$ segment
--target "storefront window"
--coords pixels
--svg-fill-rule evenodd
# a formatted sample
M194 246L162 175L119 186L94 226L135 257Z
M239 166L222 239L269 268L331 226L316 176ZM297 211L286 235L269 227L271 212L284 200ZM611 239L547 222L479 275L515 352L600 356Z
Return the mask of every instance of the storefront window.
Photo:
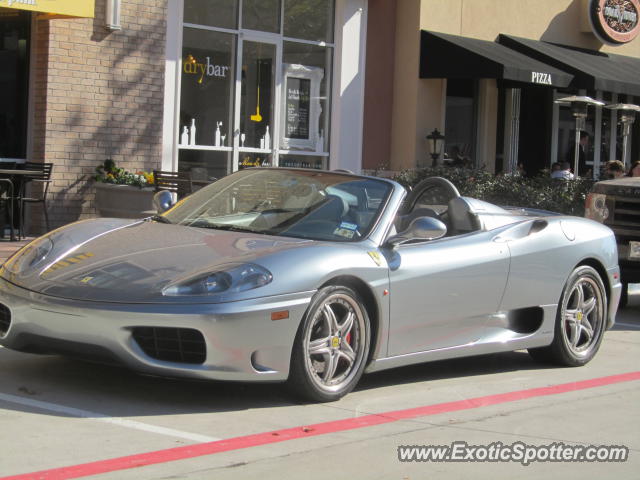
M280 4L280 0L243 0L242 5L242 28L246 29L263 31L266 32L279 33L280 29L280 17L281 13Z
M315 2L287 0L285 4L278 0L217 0L209 2L201 0L185 0L180 86L178 137L178 171L192 171L192 177L217 178L234 170L256 166L294 165L312 168L327 168L329 155L330 106L333 46L324 40L332 37L333 0ZM301 22L297 31L291 24L293 20ZM279 21L284 13L284 27ZM241 28L235 33L238 20Z
M639 150L638 139L640 139L640 117L636 116L636 120L632 124L627 137L625 138L623 125L620 117L622 113L613 109L602 108L602 122L601 167L608 160L619 160L624 162L628 167L640 157L638 154ZM630 104L639 105L640 98L631 96L617 95L605 93L602 99L606 104Z
M602 168L607 161L612 159L616 159L616 152L615 131L612 137L612 122L615 122L615 114L612 110L603 108L601 113L600 144L600 167L596 173L601 173ZM612 104L612 97L611 93L604 93L601 99L606 104Z
M195 187L214 181L227 175L231 168L232 157L231 152L206 150L184 149L180 149L179 154L179 171L184 172L189 172Z
M253 153L244 151L243 153L241 150L240 155L238 169L242 169L259 166L264 167L273 166L273 155L269 153Z
M328 128L330 115L329 108L329 87L331 79L332 49L320 46L291 42L284 42L283 66L284 76L284 112L281 131L281 146L283 150L301 150L317 152L328 152Z
M445 158L452 166L463 167L469 167L474 166L475 120L475 84L473 80L448 79L447 84L445 138Z
M576 121L571 112L570 106L560 105L558 125L558 154L556 160L558 163L568 162L574 170L576 151ZM581 177L592 177L594 170L595 109L592 107L588 107L588 115L581 129L578 150L578 170L577 175Z
M231 150L231 144L233 121L232 110L235 80L235 36L231 34L185 27L183 35L181 93L179 128L179 142L182 149L196 149L206 147ZM215 156L217 164L207 167L213 171L220 171L227 168L227 161L223 157Z
M0 158L21 159L26 158L27 115L29 74L29 46L31 15L25 12L13 11L1 11L0 16Z
M184 22L215 27L235 29L238 25L238 4L237 0L184 0Z
M190 137L189 145L207 145L224 146L231 131L231 108L234 84L235 42L231 34L185 28L184 33L182 68L180 127L181 134L190 131L194 122L196 127L195 139ZM217 129L221 132L220 145L215 145Z
M324 163L325 157L320 156L300 155L280 155L280 166L284 167L303 168L309 168L320 169L324 168Z
M631 134L629 140L628 148L628 152L630 164L632 164L636 161L640 160L640 112L637 112L635 120L631 127ZM636 105L640 105L640 96L633 97L629 96L627 100Z
M334 5L332 0L284 0L284 36L316 41L333 42L333 31Z
M274 96L276 49L275 45L248 41L243 42L240 117L240 150L251 149L271 150L271 136L273 132L273 110Z

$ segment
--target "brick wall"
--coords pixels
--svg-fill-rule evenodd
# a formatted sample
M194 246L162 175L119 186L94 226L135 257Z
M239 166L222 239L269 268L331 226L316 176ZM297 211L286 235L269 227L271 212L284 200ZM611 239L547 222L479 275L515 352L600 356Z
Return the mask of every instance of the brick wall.
M32 154L30 160L52 162L54 166L48 201L48 210L52 228L77 220L94 216L94 190L91 178L97 165L107 158L113 158L119 166L131 171L159 169L161 157L166 25L166 0L121 0L121 31L109 32L104 28L105 2L97 0L94 19L68 19L37 20L35 54L31 61L35 79L33 91L34 115L32 126ZM40 233L44 231L43 215L38 205L30 210L29 233Z

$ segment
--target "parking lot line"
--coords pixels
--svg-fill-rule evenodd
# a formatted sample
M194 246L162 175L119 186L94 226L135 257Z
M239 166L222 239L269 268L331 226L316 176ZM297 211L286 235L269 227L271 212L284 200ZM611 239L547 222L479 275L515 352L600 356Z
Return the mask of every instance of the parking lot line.
M345 431L352 430L416 418L456 411L466 410L535 398L572 392L632 381L640 380L640 371L567 383L510 392L430 405L414 408L366 415L358 417L243 436L204 443L161 450L105 460L0 478L0 480L65 480L171 462L236 450Z
M167 428L143 423L122 418L114 417L99 413L87 411L66 406L17 396L0 393L0 401L11 403L51 412L67 415L73 417L88 419L128 428L176 438L180 438L200 443L205 442L214 442L220 440L219 438L211 437Z

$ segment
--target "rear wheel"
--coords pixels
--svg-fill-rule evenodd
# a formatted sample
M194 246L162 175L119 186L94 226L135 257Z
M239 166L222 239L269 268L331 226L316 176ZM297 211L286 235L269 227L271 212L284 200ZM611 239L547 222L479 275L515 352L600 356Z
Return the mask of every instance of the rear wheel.
M593 358L600 346L605 329L607 312L607 300L606 291L600 276L594 268L587 266L581 266L574 270L564 287L559 303L554 332L554 340L548 347L529 349L530 354L535 360L547 361L566 366L580 366L586 364Z
M293 392L307 399L315 401L332 401L337 400L352 390L362 375L368 353L370 340L370 324L366 310L356 292L349 288L341 286L331 286L321 289L315 296L299 328L293 349L290 374L288 385Z

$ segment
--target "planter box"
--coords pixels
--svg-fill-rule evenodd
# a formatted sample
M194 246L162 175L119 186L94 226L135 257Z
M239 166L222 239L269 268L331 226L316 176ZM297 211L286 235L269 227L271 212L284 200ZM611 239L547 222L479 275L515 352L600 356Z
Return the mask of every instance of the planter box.
M152 200L155 193L154 188L139 188L134 186L110 184L97 182L95 184L96 191L95 204L99 216L104 217L127 218L142 218L156 213Z

